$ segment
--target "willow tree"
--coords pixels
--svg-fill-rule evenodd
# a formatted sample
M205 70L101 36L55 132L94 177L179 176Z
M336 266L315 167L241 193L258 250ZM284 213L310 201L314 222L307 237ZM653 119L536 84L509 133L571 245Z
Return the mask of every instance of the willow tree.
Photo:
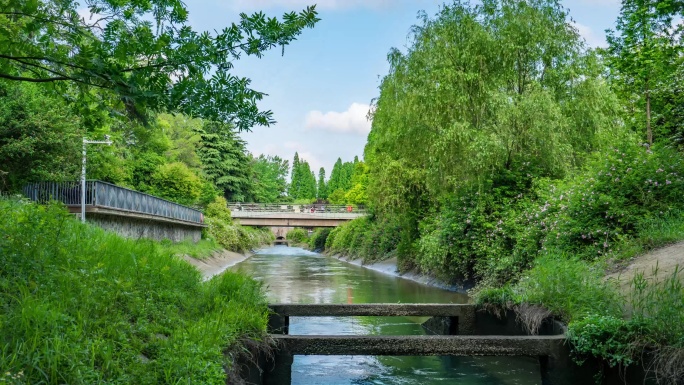
M463 189L483 191L507 183L513 184L512 192L528 187L533 176L560 177L580 161L583 154L599 145L601 134L614 126L616 103L601 76L602 67L586 48L576 29L568 21L567 11L555 0L485 0L477 6L461 0L444 6L433 19L422 13L422 23L413 28L411 44L406 54L394 48L389 54L390 72L382 81L379 96L375 102L372 128L364 155L371 169L369 198L378 211L405 215L406 210L418 210L418 216L436 206L441 198Z

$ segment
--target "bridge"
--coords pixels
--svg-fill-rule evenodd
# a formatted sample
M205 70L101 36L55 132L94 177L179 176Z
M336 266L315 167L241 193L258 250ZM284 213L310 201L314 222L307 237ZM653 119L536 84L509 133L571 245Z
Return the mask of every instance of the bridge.
M447 356L524 356L538 358L541 385L566 385L592 382L591 373L579 369L570 358L563 325L549 317L542 322L537 335L530 335L520 323L516 314L512 310L500 317L478 309L476 305L466 304L272 304L268 327L276 347L272 357L259 357L261 370L247 363L241 376L254 384L289 384L291 380L291 369L294 355L369 355L418 356L422 355ZM301 317L338 316L432 316L423 325L428 335L289 335L289 320L291 316Z
M249 226L278 227L335 227L343 223L366 215L365 209L349 205L335 205L313 204L306 205L298 204L282 204L236 203L229 203L228 207L231 211L231 216L239 221L240 225Z
M191 239L195 242L200 241L202 230L205 226L203 215L200 211L155 196L97 180L86 181L85 194L86 218L91 223L129 238L171 239L176 242ZM24 195L34 201L41 203L56 201L64 203L72 214L81 215L81 182L73 182L37 182L26 185L23 190Z

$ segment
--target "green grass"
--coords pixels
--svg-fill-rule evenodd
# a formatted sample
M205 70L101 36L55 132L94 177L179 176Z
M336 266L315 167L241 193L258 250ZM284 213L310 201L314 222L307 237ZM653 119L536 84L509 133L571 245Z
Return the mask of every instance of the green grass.
M564 321L569 322L585 317L590 314L604 314L619 317L623 311L622 300L616 287L612 283L603 281L603 271L578 259L560 255L539 257L536 261L533 268L527 271L521 279L516 283L497 288L483 288L475 294L475 302L481 305L495 305L503 307L512 307L519 304L537 305L542 306Z
M194 242L190 240L175 243L169 240L164 240L159 243L161 248L166 252L175 255L181 256L186 255L198 259L206 259L218 251L223 250L222 246L217 244L213 239L202 239L198 242Z
M476 293L475 298L478 304L489 310L514 309L525 323L524 305L537 305L549 310L552 314L568 323L568 338L578 363L590 358L603 360L610 366L622 366L635 365L645 358L644 366L663 384L680 384L684 376L684 271L676 269L667 279L655 279L658 275L657 268L648 274L637 274L631 283L630 291L622 296L612 281L606 281L603 277L602 263L590 264L585 261L565 255L543 256L536 260L534 266L516 283L498 287L483 288ZM671 223L666 219L661 223Z
M654 249L678 242L684 240L684 214L680 211L675 210L667 213L643 220L639 225L636 234L630 237L623 237L620 242L620 245L616 252L608 257L618 263L630 259Z
M18 201L0 200L0 373L0 383L37 384L178 384L182 383L225 384L224 368L232 365L231 358L223 353L242 349L240 340L244 338L258 340L264 337L268 311L260 285L248 277L228 272L203 283L198 270L151 242L126 240L92 226L81 224L59 206L45 207Z

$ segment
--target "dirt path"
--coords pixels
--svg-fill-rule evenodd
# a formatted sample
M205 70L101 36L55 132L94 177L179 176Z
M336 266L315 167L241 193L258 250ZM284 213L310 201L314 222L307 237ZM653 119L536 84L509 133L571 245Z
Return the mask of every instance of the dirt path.
M187 256L183 256L183 259L198 269L203 275L205 280L207 280L214 276L222 273L229 268L238 263L243 261L251 256L251 253L241 254L226 250L222 250L208 258L200 260Z
M651 277L657 265L658 270L655 279L659 281L671 276L674 272L676 267L679 266L680 270L684 270L684 242L680 242L669 246L655 250L635 258L627 267L617 272L608 275L607 279L619 279L621 288L628 288L633 277L639 272L643 272L646 277Z

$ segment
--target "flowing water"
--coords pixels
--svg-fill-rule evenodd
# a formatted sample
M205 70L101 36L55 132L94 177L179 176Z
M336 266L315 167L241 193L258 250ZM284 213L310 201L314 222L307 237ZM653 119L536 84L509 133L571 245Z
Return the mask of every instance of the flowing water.
M357 266L299 248L276 246L261 250L251 258L237 265L235 269L248 273L265 284L269 303L465 303L468 299L465 295L427 286ZM524 385L541 383L537 360L532 358L488 357L429 357L361 356L295 356L292 368L292 384L324 384L328 385L345 384L403 384L430 385L434 384L489 385ZM371 335L375 334L396 335L417 335L426 333L420 325L427 318L415 317L290 317L289 335Z

